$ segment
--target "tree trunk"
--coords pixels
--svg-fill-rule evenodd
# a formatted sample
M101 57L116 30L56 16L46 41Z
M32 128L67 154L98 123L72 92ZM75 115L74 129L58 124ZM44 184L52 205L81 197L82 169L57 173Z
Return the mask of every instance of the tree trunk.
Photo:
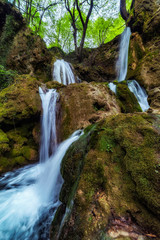
M120 3L120 12L122 17L126 22L128 20L129 16L129 14L126 8L126 0L121 0Z
M78 58L81 63L82 60L83 50L86 33L87 28L86 24L83 29L83 33L80 45L79 51Z
M128 20L129 16L129 14L126 8L126 0L121 0L120 3L120 12L122 17L126 22ZM132 0L132 1L131 5L130 10L134 7L135 0Z

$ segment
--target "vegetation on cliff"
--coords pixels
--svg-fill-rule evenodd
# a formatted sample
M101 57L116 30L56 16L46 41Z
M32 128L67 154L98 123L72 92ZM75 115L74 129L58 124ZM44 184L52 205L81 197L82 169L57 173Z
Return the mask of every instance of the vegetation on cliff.
M88 48L84 49L81 63L77 62L75 53L66 54L58 47L63 47L67 51L73 49L73 37L68 23L73 23L68 14L62 15L56 20L53 11L55 7L60 5L46 1L46 5L38 11L39 1L29 1L31 11L23 13L28 22L23 19L21 14L12 5L0 0L0 13L2 21L0 28L0 145L0 172L2 173L37 161L40 137L40 123L41 105L38 88L41 84L45 88L56 88L60 96L57 102L57 117L58 123L57 128L59 141L66 139L71 133L79 128L85 128L83 136L71 146L63 160L61 170L64 182L60 195L61 205L56 213L51 230L51 238L56 239L59 233L59 239L99 240L106 239L126 240L139 239L160 239L160 192L159 188L160 178L160 161L159 157L160 129L160 87L159 82L160 68L159 64L160 56L159 18L160 20L159 0L135 0L135 6L126 20L132 31L129 53L129 59L127 79L135 79L148 91L150 107L147 113L142 113L137 100L127 87L126 81L120 83L114 82L117 86L117 96L109 90L108 82L116 80L115 64L118 56L120 36L116 37L113 41L106 43L123 30L123 22L122 18L101 17L88 21L85 46L90 46L90 42L101 46L94 49ZM66 86L52 81L52 72L53 62L62 56L73 63L76 73L83 83ZM75 9L77 1L63 1L74 4L70 9L75 18L79 43L83 29L82 25L84 20L80 19L80 14L85 20L87 9L81 8L81 14ZM50 17L51 13L54 30L50 32L46 31L44 18ZM54 47L48 50L44 42L37 34L43 36L47 33L49 45ZM20 4L24 7L23 1L15 1L12 3L20 8ZM131 1L122 1L128 3L126 15L129 9ZM111 33L116 24L115 34ZM26 26L30 23L32 30ZM83 0L84 4L89 2Z

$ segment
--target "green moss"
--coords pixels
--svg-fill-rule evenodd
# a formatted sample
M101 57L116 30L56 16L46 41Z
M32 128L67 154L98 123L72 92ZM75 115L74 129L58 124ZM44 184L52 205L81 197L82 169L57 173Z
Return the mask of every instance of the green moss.
M24 157L20 156L18 157L16 157L11 159L4 157L0 157L0 172L4 172L12 170L15 168L23 166L27 163Z
M99 239L100 233L103 233L108 227L108 223L111 215L125 218L128 218L128 215L134 218L137 223L145 229L150 229L150 232L155 232L155 235L160 233L158 216L160 203L159 199L160 164L157 154L159 147L160 138L157 131L153 126L159 126L159 119L147 114L119 114L121 115L110 116L93 127L89 126L85 132L89 135L85 135L75 143L71 147L64 159L62 165L62 175L65 181L61 194L61 201L65 206L74 199L74 203L69 216L69 222L65 222L60 238L62 239L67 230L67 239L75 239L75 235L80 239ZM56 218L60 220L60 214L62 218L62 207ZM72 221L72 230L68 227ZM89 129L93 130L89 134Z
M38 89L38 83L36 79L31 77L28 75L25 75L21 76L17 76L15 80L17 82L13 84L4 89L0 92L0 99L1 103L3 103L0 107L0 122L1 124L4 120L6 124L15 125L16 123L21 121L25 119L28 119L35 116L40 114L41 104L39 96L37 89ZM30 92L30 94L27 93Z
M127 113L140 112L142 111L140 106L136 98L132 92L131 93L126 83L124 82L122 82L117 85L117 98L119 99L120 103L121 110L123 113Z
M0 129L0 154L1 154L10 150L9 143L9 139L8 139L6 134Z
M22 131L18 129L19 130L15 129L13 130L9 130L11 131L7 132L7 135L10 140L15 143L17 143L21 146L27 142L28 141L27 138L22 136L23 132L24 131ZM25 133L24 135L26 135Z
M70 201L72 200L76 190L75 186L77 186L77 185L81 171L82 171L84 155L85 155L87 144L88 134L84 134L86 135L81 136L79 140L75 143L72 144L72 145L67 152L62 162L61 167L61 173L63 177L65 180L65 182L62 188L63 189L61 192L60 199L63 199L63 203L64 202L68 205L70 205ZM69 173L68 170L69 166L71 167ZM77 145L78 143L78 147ZM69 202L68 200L69 198Z
M17 73L16 72L11 70L6 70L1 64L0 66L0 90L1 90L7 87L12 84Z
M9 140L6 134L0 129L0 144L3 143L8 143L9 141Z

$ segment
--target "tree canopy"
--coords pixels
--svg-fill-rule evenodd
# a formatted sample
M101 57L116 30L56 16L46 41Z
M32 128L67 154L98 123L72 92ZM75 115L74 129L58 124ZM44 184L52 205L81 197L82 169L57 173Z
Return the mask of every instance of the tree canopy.
M113 39L117 35L121 34L125 27L125 23L124 19L123 14L120 14L120 2L125 2L125 7L126 13L128 14L132 0L117 0L115 4L115 0L55 0L15 0L10 2L19 9L23 15L26 20L26 22L35 33L40 35L45 41L48 47L56 46L61 48L67 53L74 50L76 51L77 56L81 57L83 47L97 47Z

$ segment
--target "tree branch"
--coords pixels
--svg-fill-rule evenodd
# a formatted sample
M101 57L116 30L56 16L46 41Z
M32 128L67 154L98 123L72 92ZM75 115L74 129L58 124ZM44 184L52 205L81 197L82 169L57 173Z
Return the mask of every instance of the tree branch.
M126 0L121 0L120 3L120 13L122 17L125 21L127 21L129 17L129 14L126 8Z

